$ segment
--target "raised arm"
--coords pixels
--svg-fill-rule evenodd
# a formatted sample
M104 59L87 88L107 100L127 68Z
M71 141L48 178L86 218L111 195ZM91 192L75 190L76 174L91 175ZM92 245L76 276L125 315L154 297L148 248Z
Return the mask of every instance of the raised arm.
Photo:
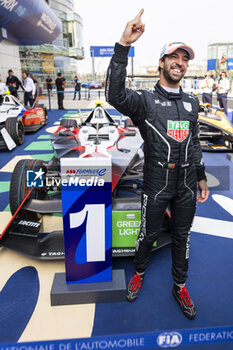
M140 119L143 118L144 112L144 103L141 97L142 92L138 92L130 90L125 88L126 70L127 65L128 61L128 54L131 44L137 40L141 36L144 31L145 25L141 21L141 17L144 10L142 9L139 13L133 20L128 22L120 40L115 46L115 52L111 60L108 68L105 92L106 100L120 112L123 114L128 115L133 121L136 126L140 123Z
M145 23L144 25L141 21L141 17L144 11L142 8L135 18L127 23L127 24L120 40L119 43L120 44L124 46L129 46L133 43L138 40L143 33L145 29Z

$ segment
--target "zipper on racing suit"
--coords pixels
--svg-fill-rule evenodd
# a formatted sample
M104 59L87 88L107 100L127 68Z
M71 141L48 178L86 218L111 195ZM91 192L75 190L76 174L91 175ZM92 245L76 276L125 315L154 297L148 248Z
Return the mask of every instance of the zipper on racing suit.
M177 176L176 187L177 189L179 185L178 181L179 183L180 169L180 165L181 161L180 163L181 151L181 144L179 141L179 159L178 163ZM177 100L175 100L175 101L177 112L179 124L179 128L180 127L180 123L181 119L180 118L180 114L177 102Z
M178 187L179 184L178 184L180 173L181 164L184 163L181 160L181 141L179 144L179 161L177 182L176 182ZM187 170L188 169L184 169L184 186L191 192L192 196L192 198L194 197L194 193L190 187L186 184ZM176 107L177 109L178 119L179 123L181 121L180 114L177 102L177 100L175 100ZM186 147L190 146L189 145L189 141L187 145ZM184 160L187 161L187 159Z

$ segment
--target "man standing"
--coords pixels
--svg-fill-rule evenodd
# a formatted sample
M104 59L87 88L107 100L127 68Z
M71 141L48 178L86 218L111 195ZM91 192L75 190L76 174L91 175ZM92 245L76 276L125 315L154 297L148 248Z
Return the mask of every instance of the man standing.
M24 98L24 106L27 107L29 101L30 108L31 107L32 107L34 102L35 92L35 86L32 79L27 72L23 72L23 80Z
M141 21L143 8L132 21L128 22L120 40L115 46L115 53L111 60L107 75L106 94L106 100L123 114L131 117L134 123L139 129L144 140L144 179L142 196L141 227L136 245L135 260L135 273L127 286L127 301L134 301L137 297L141 288L147 264L148 264L153 244L159 234L165 211L169 203L171 208L172 244L172 273L174 281L173 294L185 315L192 320L196 314L196 308L188 293L185 283L187 277L191 226L196 208L196 199L202 203L207 200L209 194L198 134L197 121L199 106L198 100L193 96L183 92L179 84L187 69L189 60L194 58L194 52L190 47L180 42L176 42L165 45L162 50L159 61L160 80L155 86L153 92L142 90L133 91L125 88L126 69L128 52L131 44L141 36L145 28ZM197 198L197 183L200 192Z
M57 75L57 79L55 81L57 92L58 105L58 109L63 110L64 110L63 102L64 98L64 94L65 86L66 79L62 76L62 73L58 73Z
M50 76L48 76L46 80L46 84L48 93L48 95L51 94L52 90L52 80Z
M76 98L77 91L79 94L79 101L81 98L81 86L80 82L77 75L76 77L75 75L74 86L74 91L75 89L74 94L73 100L77 99Z
M9 89L8 88L1 80L1 74L0 77L0 106L3 100L3 96L8 93L9 93Z
M212 105L212 93L213 89L214 81L211 77L210 73L208 71L207 73L204 80L200 82L202 83L201 86L203 92L202 97L202 102L204 103L208 103Z
M38 91L38 81L36 80L36 76L31 74L31 78L33 81L35 88L34 98L34 102L35 102L37 97Z
M19 86L21 86L23 90L23 86L21 82L13 73L12 69L9 69L8 72L8 76L6 80L6 84L9 88L9 90L14 97L18 98L18 94L17 92L19 88Z
M219 104L219 108L223 108L224 110L225 115L228 116L227 103L227 95L230 88L230 84L226 74L226 72L221 72L220 76L220 80L218 84L217 93L217 100Z

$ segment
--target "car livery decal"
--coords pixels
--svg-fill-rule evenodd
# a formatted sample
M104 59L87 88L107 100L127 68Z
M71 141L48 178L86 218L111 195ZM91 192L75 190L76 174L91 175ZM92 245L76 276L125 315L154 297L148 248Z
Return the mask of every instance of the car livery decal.
M168 120L167 123L167 135L179 142L182 142L188 137L189 133L189 121L176 121Z

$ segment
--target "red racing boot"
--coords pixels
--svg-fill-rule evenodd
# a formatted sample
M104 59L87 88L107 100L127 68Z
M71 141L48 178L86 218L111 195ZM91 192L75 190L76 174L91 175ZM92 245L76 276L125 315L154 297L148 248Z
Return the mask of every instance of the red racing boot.
M181 286L174 284L173 290L173 294L175 298L180 306L185 316L190 319L194 319L196 315L196 309L194 303L190 297L188 293L187 289L185 286Z
M144 272L143 274L135 273L133 277L131 279L128 285L126 293L126 299L130 302L134 301L137 298L141 288L143 282L144 276Z

